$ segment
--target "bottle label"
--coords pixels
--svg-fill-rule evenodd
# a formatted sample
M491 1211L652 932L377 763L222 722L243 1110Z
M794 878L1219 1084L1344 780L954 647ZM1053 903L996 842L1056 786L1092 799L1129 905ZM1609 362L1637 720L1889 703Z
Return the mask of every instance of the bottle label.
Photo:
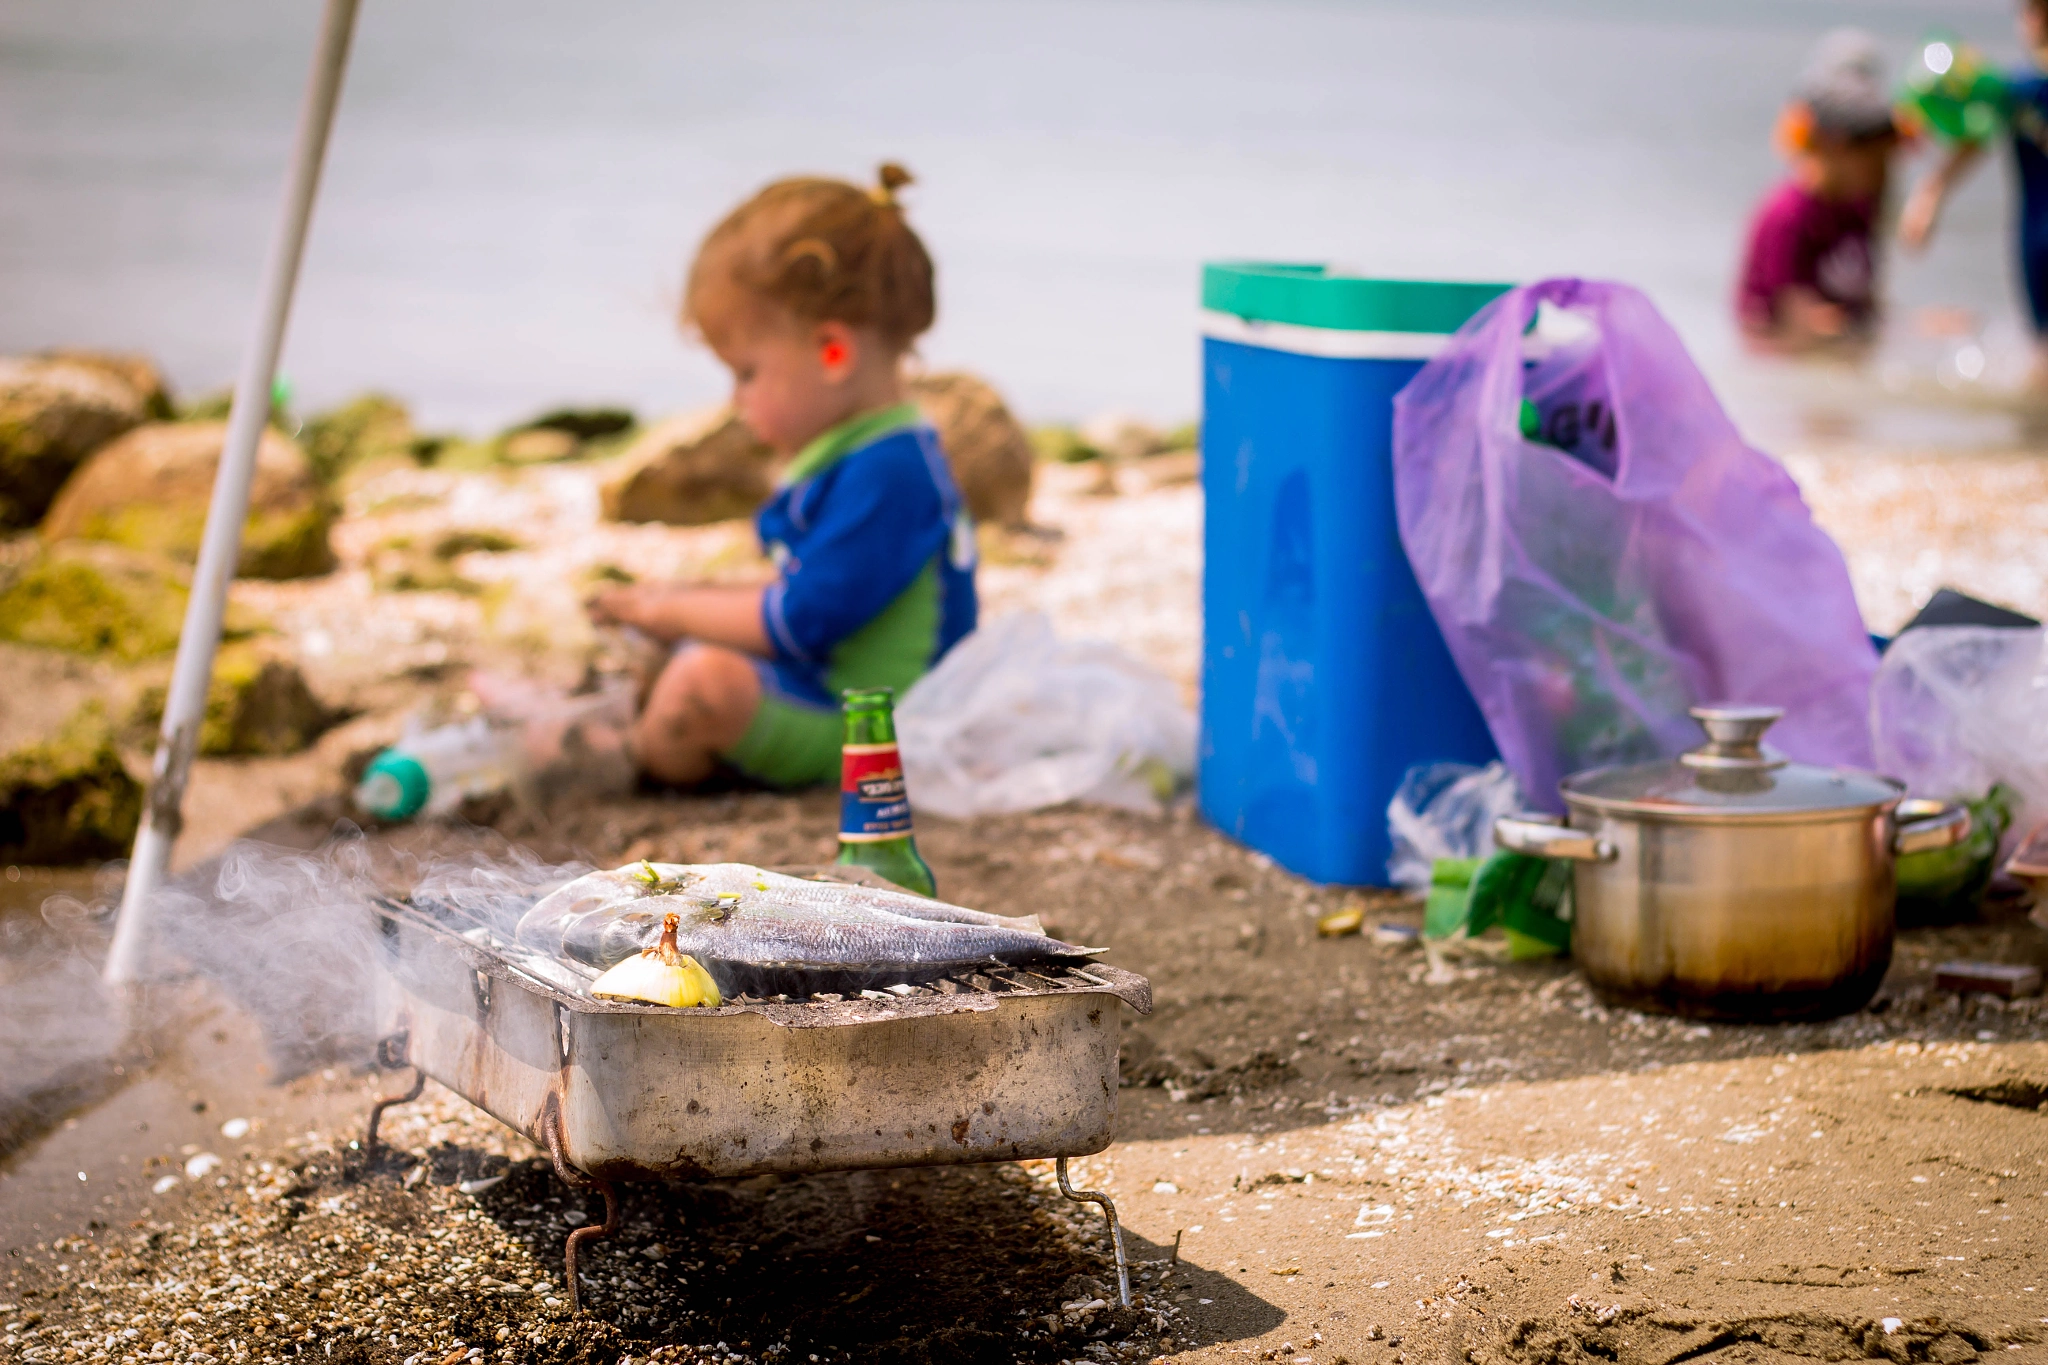
M912 834L912 816L897 745L893 744L848 744L843 747L841 842L879 842Z

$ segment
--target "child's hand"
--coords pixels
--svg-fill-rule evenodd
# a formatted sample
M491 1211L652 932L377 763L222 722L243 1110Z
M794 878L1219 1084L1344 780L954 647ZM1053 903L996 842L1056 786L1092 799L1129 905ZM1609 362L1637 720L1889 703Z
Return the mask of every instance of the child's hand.
M1782 291L1779 300L1783 338L1794 343L1837 340L1847 336L1852 329L1852 320L1846 310L1808 289L1796 286Z
M1901 244L1912 251L1922 251L1931 240L1947 197L1983 154L1983 143L1961 143L1950 149L1943 162L1917 184L1902 209L1896 231Z
M644 595L637 584L610 588L600 591L586 602L586 612L596 625L641 626L644 622Z
M1932 192L1929 184L1922 184L1907 200L1901 211L1897 227L1897 238L1906 249L1917 252L1924 250L1933 235L1942 205L1942 196L1937 192Z

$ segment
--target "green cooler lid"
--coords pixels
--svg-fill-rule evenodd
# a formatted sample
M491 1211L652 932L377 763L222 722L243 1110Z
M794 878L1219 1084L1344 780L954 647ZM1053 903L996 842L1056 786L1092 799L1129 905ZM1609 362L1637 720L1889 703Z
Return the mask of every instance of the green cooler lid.
M1217 262L1204 266L1201 304L1205 310L1253 321L1345 331L1449 335L1489 302L1514 287L1510 284L1376 279L1331 272L1327 265L1254 262Z

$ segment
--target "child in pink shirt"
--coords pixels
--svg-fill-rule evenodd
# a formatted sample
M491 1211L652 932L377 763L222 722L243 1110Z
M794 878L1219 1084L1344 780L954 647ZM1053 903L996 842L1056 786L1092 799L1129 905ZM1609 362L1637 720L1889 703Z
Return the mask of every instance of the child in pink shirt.
M1899 141L1881 55L1873 39L1855 30L1839 30L1824 37L1801 80L1799 91L1780 123L1779 140L1793 162L1790 176L1766 196L1753 218L1737 294L1737 316L1747 338L1765 350L1796 350L1866 339L1876 318L1874 227L1883 205L1891 156Z

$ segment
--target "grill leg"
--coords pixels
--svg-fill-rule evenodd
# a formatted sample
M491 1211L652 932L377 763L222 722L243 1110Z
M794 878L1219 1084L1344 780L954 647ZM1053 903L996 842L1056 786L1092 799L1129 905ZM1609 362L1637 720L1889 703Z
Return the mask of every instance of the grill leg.
M587 1224L572 1231L567 1237L564 1248L565 1274L569 1307L572 1313L581 1311L578 1272L578 1250L584 1242L608 1239L619 1231L622 1221L622 1207L616 1188L612 1182L589 1177L570 1166L564 1155L560 1128L561 1120L558 1100L551 1093L545 1103L541 1124L555 1172L564 1184L574 1190L594 1189L604 1198L605 1220L601 1226Z
M1105 1195L1099 1192L1075 1190L1069 1182L1068 1158L1061 1156L1056 1159L1056 1172L1059 1189L1067 1199L1077 1202L1090 1202L1100 1206L1107 1221L1116 1264L1120 1302L1126 1308L1131 1306L1128 1268L1117 1215L1112 1201Z
M424 1071L414 1065L415 1076L412 1086L402 1095L383 1098L373 1104L368 1117L363 1147L366 1164L374 1164L379 1143L379 1127L384 1111L391 1107L416 1100L422 1094L426 1077ZM383 1068L396 1070L410 1065L406 1060L408 1035L401 1031L379 1041L376 1051L377 1062Z

